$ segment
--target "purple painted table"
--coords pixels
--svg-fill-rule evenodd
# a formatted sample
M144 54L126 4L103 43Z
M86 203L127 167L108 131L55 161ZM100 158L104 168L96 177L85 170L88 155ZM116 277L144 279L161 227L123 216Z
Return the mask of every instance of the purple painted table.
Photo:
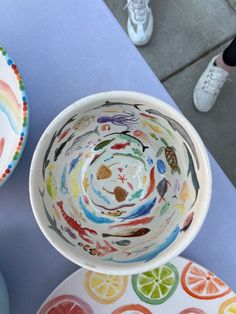
M128 38L102 0L49 0L28 1L1 0L1 22L0 35L1 43L10 53L21 71L27 89L31 112L30 131L28 141L23 156L14 174L0 191L0 269L7 281L10 296L11 314L33 314L48 295L60 282L77 269L77 266L68 261L51 246L40 231L32 214L28 192L28 177L31 158L38 139L51 120L64 108L77 99L96 92L115 89L140 91L157 97L175 106L173 101ZM236 226L236 191L212 157L211 160L213 179L213 195L210 210L206 221L200 233L183 255L200 263L215 272L236 290L236 256L235 252Z

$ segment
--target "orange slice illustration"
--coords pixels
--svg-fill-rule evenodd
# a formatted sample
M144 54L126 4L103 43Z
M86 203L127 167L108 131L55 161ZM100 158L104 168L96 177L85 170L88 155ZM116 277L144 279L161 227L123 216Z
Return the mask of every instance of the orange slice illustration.
M190 261L184 268L181 278L181 283L184 290L190 295L195 298L202 299L213 299L222 297L231 292L231 290L225 283L212 273L200 266Z

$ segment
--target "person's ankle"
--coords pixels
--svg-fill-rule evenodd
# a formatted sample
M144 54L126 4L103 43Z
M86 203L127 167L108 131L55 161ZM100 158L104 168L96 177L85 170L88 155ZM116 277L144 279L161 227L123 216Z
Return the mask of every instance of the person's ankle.
M219 54L216 58L214 64L219 67L226 71L226 72L230 72L233 68L233 67L226 65L223 60L222 54Z

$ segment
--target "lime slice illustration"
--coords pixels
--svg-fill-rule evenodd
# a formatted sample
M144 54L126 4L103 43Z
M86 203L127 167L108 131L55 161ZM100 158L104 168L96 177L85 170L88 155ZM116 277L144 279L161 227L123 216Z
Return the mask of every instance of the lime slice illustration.
M172 263L168 263L164 265L151 271L132 276L132 285L135 292L142 301L151 304L162 304L172 296L176 289L178 285L179 281L179 275L177 269Z

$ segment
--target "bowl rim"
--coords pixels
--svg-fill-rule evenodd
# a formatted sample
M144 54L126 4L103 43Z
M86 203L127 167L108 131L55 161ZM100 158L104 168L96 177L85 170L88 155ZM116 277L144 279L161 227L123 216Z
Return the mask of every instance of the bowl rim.
M27 94L25 90L25 86L21 75L16 64L15 64L14 60L4 48L0 46L0 53L3 58L8 66L11 68L15 75L16 76L16 80L18 83L19 79L17 77L20 73L20 77L21 85L19 82L19 87L18 87L22 97L23 98L24 96L24 100L22 99L22 115L23 119L26 118L25 126L21 125L21 130L18 135L19 140L18 140L18 144L16 145L14 154L9 158L8 167L1 173L0 174L0 188L2 187L11 176L15 169L23 153L27 139L29 130L29 108ZM21 149L16 149L19 147L19 143L21 143L20 148ZM24 132L24 135L21 134ZM25 117L24 115L25 112Z
M80 266L93 271L109 274L130 275L151 270L164 264L182 252L188 247L200 230L204 222L209 209L212 192L212 174L208 154L202 140L196 130L183 114L164 101L155 97L143 93L128 91L115 90L113 91L101 92L84 97L74 102L58 114L47 127L41 136L34 152L30 168L29 179L29 192L32 209L36 220L42 232L51 245L65 257L74 263ZM37 157L42 148L42 143L49 134L53 132L54 126L62 120L67 115L75 110L83 110L85 107L89 109L88 103L93 109L94 103L105 100L116 101L130 101L149 104L154 107L156 103L170 113L172 117L176 118L178 122L182 122L187 127L199 149L200 154L202 158L202 163L204 167L204 172L205 180L207 183L204 192L201 210L195 217L197 217L188 231L188 236L177 239L162 252L150 261L143 263L134 263L107 265L107 263L99 263L94 266L90 264L89 259L82 257L75 256L67 244L62 243L60 239L51 236L47 226L42 223L40 218L41 206L36 204L35 194L34 179L37 167Z

